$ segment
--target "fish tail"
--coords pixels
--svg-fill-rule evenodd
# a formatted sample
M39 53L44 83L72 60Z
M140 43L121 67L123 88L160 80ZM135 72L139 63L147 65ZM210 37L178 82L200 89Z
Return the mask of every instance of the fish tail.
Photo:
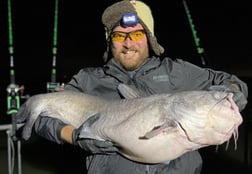
M25 105L27 104L25 104L23 105L19 108L17 113L15 114L14 115L16 123L22 123L26 121L27 117L26 118L27 114L23 114L26 113L26 106Z
M22 131L22 138L26 140L28 140L30 138L32 130L32 127L36 119L32 117L35 117L33 116L29 116L31 115L31 111L30 108L31 108L30 104L26 102L27 103L25 103L19 108L18 112L14 115L15 117L16 123L25 123L23 127L21 127Z
M23 126L22 134L22 138L26 140L28 140L30 138L32 131L32 129L36 119L32 119L34 118L32 116L26 123L24 127Z

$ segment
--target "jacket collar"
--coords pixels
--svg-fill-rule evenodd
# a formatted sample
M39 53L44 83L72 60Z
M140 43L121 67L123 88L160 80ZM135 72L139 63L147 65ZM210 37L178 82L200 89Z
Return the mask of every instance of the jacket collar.
M105 73L108 75L110 75L118 79L118 81L123 82L128 81L130 78L130 73L128 72L124 69L112 58L105 64L103 68ZM136 70L135 77L146 74L147 73L152 70L157 68L161 63L160 58L158 57L153 57L155 56L148 58L145 64L138 69Z

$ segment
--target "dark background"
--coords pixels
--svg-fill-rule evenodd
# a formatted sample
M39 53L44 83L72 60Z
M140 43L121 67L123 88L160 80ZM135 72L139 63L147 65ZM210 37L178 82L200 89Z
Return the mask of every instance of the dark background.
M252 69L252 53L251 34L252 28L251 7L248 0L234 1L186 0L201 44L205 51L204 57L208 62L207 66L217 70L222 70L236 75L246 82L251 87ZM47 92L47 84L51 79L54 17L54 0L12 0L12 19L14 50L14 65L16 84L25 86L24 93L30 96L39 93ZM116 0L95 0L91 1L71 0L59 0L57 59L56 57L57 82L64 83L68 82L72 76L84 67L103 65L102 56L105 49L104 31L101 22L102 11ZM171 0L167 1L161 0L144 0L151 6L155 22L155 33L159 42L165 49L166 55L172 58L181 58L202 66L199 54L197 52L195 44L182 0ZM56 173L62 173L67 172L65 166L73 167L78 171L78 167L83 167L83 156L79 157L75 154L76 148L60 146L46 141L34 135L35 140L28 142L23 142L23 158L38 168L45 168ZM218 172L217 168L223 167L223 171L232 170L245 171L251 161L251 128L251 108L250 103L242 113L245 119L240 132L240 145L237 151L230 150L215 153L211 146L202 150L202 154L206 162L204 172L211 171ZM6 89L10 82L10 63L8 29L7 0L0 0L0 105L0 124L9 124L11 115L6 115L7 107L6 103L7 95ZM50 166L45 167L40 166L41 162L37 162L39 158L49 160ZM72 157L72 163L65 155ZM52 163L53 159L58 163ZM32 150L32 147L39 147ZM43 166L48 162L44 161ZM5 139L1 137L1 142Z

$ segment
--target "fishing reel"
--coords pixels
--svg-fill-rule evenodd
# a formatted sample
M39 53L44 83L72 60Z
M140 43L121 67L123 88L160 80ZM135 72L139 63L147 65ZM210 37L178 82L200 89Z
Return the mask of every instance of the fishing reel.
M47 92L56 92L64 90L64 83L60 84L61 83L52 82L48 82L47 85Z
M8 115L15 114L19 108L20 106L20 99L28 99L29 97L29 95L24 95L24 89L25 89L24 85L18 86L20 85L14 84L10 84L7 88L7 109L8 107L7 113Z

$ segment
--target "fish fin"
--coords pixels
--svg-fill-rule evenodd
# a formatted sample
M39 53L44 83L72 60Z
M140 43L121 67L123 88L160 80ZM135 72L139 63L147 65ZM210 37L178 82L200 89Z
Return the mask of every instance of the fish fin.
M84 139L89 139L104 140L100 138L97 138L97 135L94 135L91 130L92 125L97 121L99 120L100 116L100 114L98 113L96 114L95 114L87 119L81 126L81 130L79 136L77 137Z
M177 125L174 121L168 120L170 121L167 121L163 124L155 127L150 131L145 134L144 136L138 138L141 139L150 139L160 134L172 132L171 131L178 126Z
M128 99L137 98L141 96L138 91L135 90L129 87L128 85L120 83L117 87L117 88L119 92L124 98Z
M49 108L43 111L38 115L41 117L49 117L58 118L58 119L62 117L60 116L61 114L55 110L52 110ZM65 122L67 124L64 120L61 119L61 121Z

